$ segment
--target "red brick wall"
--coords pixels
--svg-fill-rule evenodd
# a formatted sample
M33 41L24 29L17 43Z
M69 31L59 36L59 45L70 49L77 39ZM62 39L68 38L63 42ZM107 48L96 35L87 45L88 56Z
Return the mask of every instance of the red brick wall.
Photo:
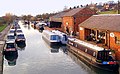
M120 45L116 44L115 41L115 37L120 37L120 32L112 32L114 33L114 37L110 37L110 48L115 50L116 52L116 56L117 60L120 60Z
M79 37L81 40L85 40L85 29L81 27L81 31L79 26Z
M120 49L120 45L116 44L115 41L115 37L120 37L120 33L118 32L112 32L114 33L114 37L110 37L110 47L117 50Z
M69 28L70 26L74 28L72 29L76 32L79 32L79 26L78 25L90 17L94 14L96 14L95 11L92 10L87 8L85 8L83 9L77 13L73 16L67 16L63 17L63 20L62 24L65 28L66 26L66 22L69 22Z
M66 22L68 22L68 28L72 27L74 31L73 25L74 23L74 18L69 16L65 16L67 17L63 17L63 21L62 24L63 22L64 32L67 31L65 29L67 26Z

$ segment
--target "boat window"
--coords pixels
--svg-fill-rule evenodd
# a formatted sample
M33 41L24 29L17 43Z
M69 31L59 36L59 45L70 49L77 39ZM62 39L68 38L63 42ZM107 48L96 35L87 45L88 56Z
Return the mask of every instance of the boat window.
M99 60L104 61L108 61L109 59L109 51L98 51L97 58Z
M17 38L20 39L24 39L24 35L18 35Z
M9 34L10 33L14 33L16 31L10 30Z
M17 30L17 32L22 32L22 30Z
M14 43L10 43L6 45L8 46L5 48L15 48Z
M8 39L15 39L15 37L13 36L7 36Z
M51 38L51 40L57 40L58 36L54 35L52 35Z

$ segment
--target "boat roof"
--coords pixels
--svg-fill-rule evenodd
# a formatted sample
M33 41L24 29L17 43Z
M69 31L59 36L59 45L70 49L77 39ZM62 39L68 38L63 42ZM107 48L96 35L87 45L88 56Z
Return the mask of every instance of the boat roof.
M7 36L12 36L10 35L14 36L14 33L8 33Z
M99 46L88 43L74 38L67 38L71 41L73 41L77 43L85 46L94 50L101 51L105 49L103 47L99 47Z
M43 33L46 33L50 35L58 35L48 30L43 30Z
M5 42L7 43L15 43L15 40L9 40L7 41Z
M60 35L63 34L61 35L66 35L66 34L58 30L52 30L52 32Z
M19 30L23 30L20 28L16 29Z
M37 23L40 25L47 25L47 23L41 22Z
M21 32L19 33L16 34L18 35L25 35Z
M9 30L16 30L14 29L10 28L12 29Z

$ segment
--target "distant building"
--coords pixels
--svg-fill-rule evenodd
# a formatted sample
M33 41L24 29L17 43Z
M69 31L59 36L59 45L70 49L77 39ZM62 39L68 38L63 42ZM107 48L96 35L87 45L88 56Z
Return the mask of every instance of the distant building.
M116 55L117 60L120 60L120 55L119 57L120 53L120 22L119 18L120 20L120 15L118 14L113 14L109 15L107 14L105 15L94 15L88 19L83 22L84 23L79 24L79 28L80 38L81 40L85 40L90 41L102 46L107 48L110 49L115 50L117 57Z

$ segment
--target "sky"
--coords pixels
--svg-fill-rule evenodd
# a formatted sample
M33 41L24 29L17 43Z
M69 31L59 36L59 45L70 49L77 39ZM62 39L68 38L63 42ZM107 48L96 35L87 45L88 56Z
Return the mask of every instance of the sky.
M29 15L29 14L34 16L38 14L48 13L59 12L57 11L62 11L65 6L69 7L67 8L77 6L82 4L83 5L90 4L91 2L93 3L106 2L109 0L1 0L0 3L0 16L3 16L7 13L13 13L11 14L19 16L24 15ZM116 2L118 1L116 0L112 0Z

